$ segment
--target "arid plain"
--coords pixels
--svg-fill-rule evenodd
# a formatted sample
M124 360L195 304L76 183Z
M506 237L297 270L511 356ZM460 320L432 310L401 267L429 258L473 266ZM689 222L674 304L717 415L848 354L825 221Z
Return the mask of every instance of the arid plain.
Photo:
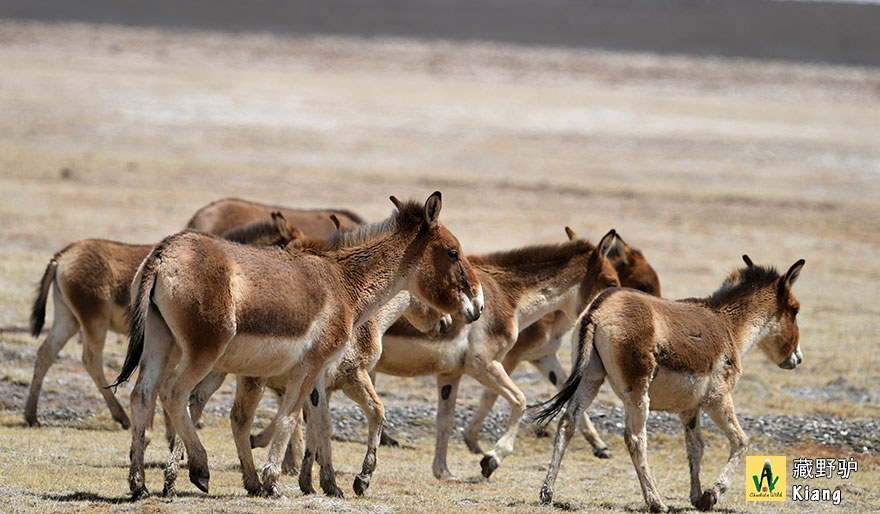
M756 350L744 360L745 371L734 397L739 414L780 425L747 426L754 454L857 458L861 468L850 478L800 482L842 490L842 506L779 503L774 510L875 511L880 508L880 442L876 431L880 393L880 266L880 72L876 69L413 40L305 39L91 25L0 22L0 353L0 510L10 512L122 512L335 510L343 512L641 510L645 507L619 430L598 423L614 457L600 462L576 438L559 476L554 507L537 503L552 442L523 427L515 452L488 482L479 477L479 457L468 453L456 431L449 462L459 481L439 482L432 478L434 380L380 377L376 388L387 403L389 423L408 440L402 448L381 448L374 483L364 498L352 498L350 486L364 451L362 429L334 443L335 458L346 500L300 496L293 477L284 477L286 500L246 498L226 420L233 385L223 386L201 432L213 471L210 497L181 480L178 499L127 503L128 433L116 428L79 360L81 345L72 339L47 377L40 406L43 428L27 428L20 413L39 342L21 331L27 323L36 284L52 254L77 238L98 237L131 242L154 242L182 228L196 208L223 196L234 196L294 207L343 207L376 221L392 212L388 196L423 198L436 189L444 192L441 219L473 253L565 240L565 225L595 240L612 227L647 256L659 274L664 296L675 298L710 295L747 252L755 262L785 269L799 257L807 261L794 293L798 294L804 363L794 371L782 371ZM662 493L674 509L687 509L688 473L682 431L649 427L649 458ZM728 453L725 438L708 422L703 484L713 481ZM553 388L524 366L514 376L531 402L550 397ZM745 502L744 468L718 508L762 512L765 505ZM164 445L153 445L147 452L149 489L160 491ZM116 376L127 340L110 335L106 350L107 376ZM472 412L481 391L475 381L464 379L458 405ZM428 414L414 423L394 422L395 413L420 408ZM849 427L821 435L805 429L812 422ZM354 404L336 394L333 408L351 414ZM598 399L609 410L620 404L608 389ZM273 402L265 401L257 424L266 424ZM127 406L129 385L117 394Z

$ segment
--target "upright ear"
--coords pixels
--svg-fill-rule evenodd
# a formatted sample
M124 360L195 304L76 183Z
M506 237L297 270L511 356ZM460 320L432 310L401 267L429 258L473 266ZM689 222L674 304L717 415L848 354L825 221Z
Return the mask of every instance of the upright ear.
M613 245L612 244L611 252L608 258L609 258L616 267L620 264L627 265L629 264L629 255L631 250L622 238L618 234Z
M574 240L578 239L578 237L575 233L570 227L566 226L565 229L566 235L568 236L569 240Z
M427 200L425 204L425 220L428 224L433 225L437 223L442 204L442 196L439 191L435 191Z
M335 227L337 231L338 230L340 229L340 222L337 216L336 215L331 213L329 216Z
M606 258L611 251L615 244L617 237L616 231L612 228L600 241L598 245L598 249L600 257Z
M786 290L790 290L792 285L795 283L799 276L800 272L802 268L805 263L805 259L800 259L791 266L782 279L780 283Z
M400 210L401 204L400 200L399 200L393 195L392 194L389 198L390 200L395 206L398 210Z
M743 260L748 267L754 267L754 263L753 262L749 257L748 255L744 255L742 256Z
M288 240L292 239L292 236L289 230L289 227L286 220L280 212L276 211L271 213L272 220L275 224L277 231L281 237Z

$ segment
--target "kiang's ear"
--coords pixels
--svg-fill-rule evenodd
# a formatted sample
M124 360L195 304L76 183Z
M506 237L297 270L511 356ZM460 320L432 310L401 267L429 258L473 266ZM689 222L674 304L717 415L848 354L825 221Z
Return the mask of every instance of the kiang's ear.
M270 214L274 223L275 223L276 229L281 237L288 240L292 239L292 236L289 230L289 227L286 220L280 212L275 211Z
M401 204L400 200L399 200L393 195L392 194L389 198L390 200L395 206L398 210L400 210Z
M442 205L442 196L439 191L435 191L427 200L425 204L425 220L428 224L433 225L437 223Z
M624 265L629 265L629 257L631 250L622 238L617 234L615 240L608 258L610 259L615 266L621 263Z
M744 255L742 256L743 260L748 267L754 267L754 263L753 262L749 257L748 255Z
M617 237L616 231L612 228L600 241L598 245L598 249L600 257L605 258L608 256L615 244Z
M792 265L790 269L786 273L783 277L780 283L786 290L790 290L792 286L798 278L802 268L805 263L805 259L800 259Z
M566 234L569 239L570 240L574 240L578 239L578 237L575 233L570 227L566 226L565 229Z
M332 221L337 231L338 230L339 230L341 225L339 220L337 216L334 214L330 214L329 216L331 221Z

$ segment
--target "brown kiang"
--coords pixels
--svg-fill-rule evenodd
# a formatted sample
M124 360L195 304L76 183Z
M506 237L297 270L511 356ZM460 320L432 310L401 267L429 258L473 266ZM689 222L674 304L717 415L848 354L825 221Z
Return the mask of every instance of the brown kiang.
M54 314L53 324L48 336L38 349L34 372L24 410L25 421L32 426L38 426L37 407L43 380L60 351L70 338L81 328L83 332L83 364L104 398L114 420L127 429L131 425L128 416L107 384L103 367L103 351L107 330L122 334L128 334L127 314L130 298L130 287L139 265L149 254L154 245L136 245L100 239L85 239L71 244L55 254L48 264L39 285L30 320L30 326L33 337L39 337L44 321L49 290L53 288ZM296 233L279 213L275 212L241 227L229 231L222 236L236 242L257 246L286 244Z
M274 212L278 212L285 217L290 225L298 228L307 236L323 238L333 235L338 228L348 229L363 224L364 220L353 212L343 209L293 209L279 206L275 206L234 198L224 198L213 202L199 209L188 222L186 228L219 235L227 231L259 220L266 219ZM337 223L331 222L331 214L337 218Z
M502 364L508 375L515 369L520 362L527 361L540 371L555 387L560 388L567 376L557 354L562 342L562 337L572 329L574 321L567 318L562 311L555 311L545 316L520 332L514 345L504 358ZM660 286L658 276L640 251L629 246L618 236L608 258L617 272L621 286L636 289L660 297ZM482 451L477 441L483 422L497 399L498 394L489 389L484 389L478 408L464 432L464 440L469 449L479 455ZM586 439L592 445L594 455L600 458L610 458L610 453L585 411L578 425ZM570 228L566 227L566 233L571 241L578 237Z
M158 395L188 453L190 481L207 492L209 479L206 452L185 409L191 391L212 369L252 377L290 374L279 412L280 426L273 439L260 484L255 468L246 430L234 435L247 491L280 495L277 484L281 460L298 413L326 362L342 350L354 331L403 288L439 311L460 313L466 320L477 320L483 308L480 282L461 250L458 241L438 220L441 204L440 193L433 193L424 204L394 202L398 211L385 221L336 234L328 241L305 245L301 248L261 249L235 245L204 233L184 232L163 240L143 263L135 279L138 288L133 296L129 351L117 383L128 379L140 362L140 372L132 394L132 443L129 482L134 498L145 496L144 461L145 428ZM183 447L176 443L165 472L174 476ZM173 481L166 481L166 494L174 494Z
M507 374L500 362L514 344L520 329L534 323L549 312L563 310L572 320L576 319L594 297L606 287L619 285L617 274L606 257L615 243L616 233L612 230L602 238L598 247L579 239L556 245L540 245L482 256L468 256L483 286L486 302L486 312L478 322L467 325L456 319L448 331L440 337L441 345L404 323L395 324L384 336L382 356L375 368L378 372L399 376L437 375L438 404L436 445L432 471L436 478L452 478L446 462L458 386L461 376L467 374L507 400L511 409L506 431L491 450L486 453L481 462L482 474L488 477L513 450L514 442L525 405L525 396Z
M746 255L742 257L748 266L730 274L717 292L706 298L669 301L626 289L614 289L600 295L579 322L574 338L578 351L572 374L556 397L537 408L536 420L545 423L565 409L556 434L553 454L540 496L546 504L552 500L554 484L566 448L573 434L573 420L590 405L606 378L624 405L626 416L624 439L637 473L645 501L652 512L666 511L648 467L646 452L646 422L649 409L678 413L684 427L691 479L690 502L701 510L710 510L729 486L733 474L747 449L748 438L738 424L731 394L742 371L740 358L756 344L771 361L784 369L794 369L802 360L796 315L800 306L791 291L805 261L799 259L783 276L771 268L754 265ZM701 490L699 472L703 449L699 413L704 409L727 436L731 446L729 458L716 482L709 489Z

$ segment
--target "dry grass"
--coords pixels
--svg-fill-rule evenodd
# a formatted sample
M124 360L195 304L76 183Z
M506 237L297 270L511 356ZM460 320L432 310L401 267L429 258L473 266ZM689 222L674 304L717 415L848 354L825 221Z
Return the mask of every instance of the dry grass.
M218 197L232 195L303 207L342 206L376 220L391 211L387 195L426 197L435 188L444 191L443 220L471 252L562 240L564 225L595 238L612 226L654 263L667 297L710 294L745 252L757 262L786 267L802 256L808 261L797 287L805 364L792 372L781 371L756 352L744 359L746 371L735 397L740 413L834 415L849 418L877 418L878 403L789 394L792 386L823 390L835 379L880 398L880 349L876 340L880 273L873 260L880 250L880 103L880 72L875 70L409 41L289 40L267 36L164 32L129 28L0 23L0 78L0 293L0 326L25 326L35 284L51 254L73 239L100 237L136 242L154 241L182 227L195 209ZM418 438L412 450L382 449L378 473L367 499L301 498L291 487L288 501L243 498L225 420L210 417L202 435L211 453L212 493L208 498L181 482L182 496L173 502L119 503L126 491L127 434L114 428L78 362L79 347L71 342L47 380L45 405L88 409L100 415L38 430L22 428L19 398L30 379L35 342L23 334L0 333L0 383L9 394L0 413L0 511L266 511L287 509L397 511L553 511L535 504L550 441L523 435L515 452L489 483L474 479L479 460L454 443L449 462L463 482L441 484L430 478L431 438ZM578 442L567 457L556 494L565 509L642 509L637 482L618 435L608 434L617 456L600 464ZM673 507L686 508L687 472L681 435L654 434L648 450L660 488ZM866 466L843 489L847 511L880 509L876 457L858 456ZM378 390L390 397L434 404L433 380L380 378ZM336 443L341 485L347 490L364 448L358 443ZM708 484L726 456L726 445L714 431L702 474ZM757 452L818 457L821 447L780 448L752 433ZM759 510L742 500L743 481L736 481L720 508ZM110 338L107 368L117 369L125 347ZM459 401L475 405L480 388L465 379ZM529 399L547 398L552 388L542 382L525 387ZM160 470L148 469L149 486L158 491ZM158 465L165 453L154 445L147 460ZM603 390L601 401L617 401Z

